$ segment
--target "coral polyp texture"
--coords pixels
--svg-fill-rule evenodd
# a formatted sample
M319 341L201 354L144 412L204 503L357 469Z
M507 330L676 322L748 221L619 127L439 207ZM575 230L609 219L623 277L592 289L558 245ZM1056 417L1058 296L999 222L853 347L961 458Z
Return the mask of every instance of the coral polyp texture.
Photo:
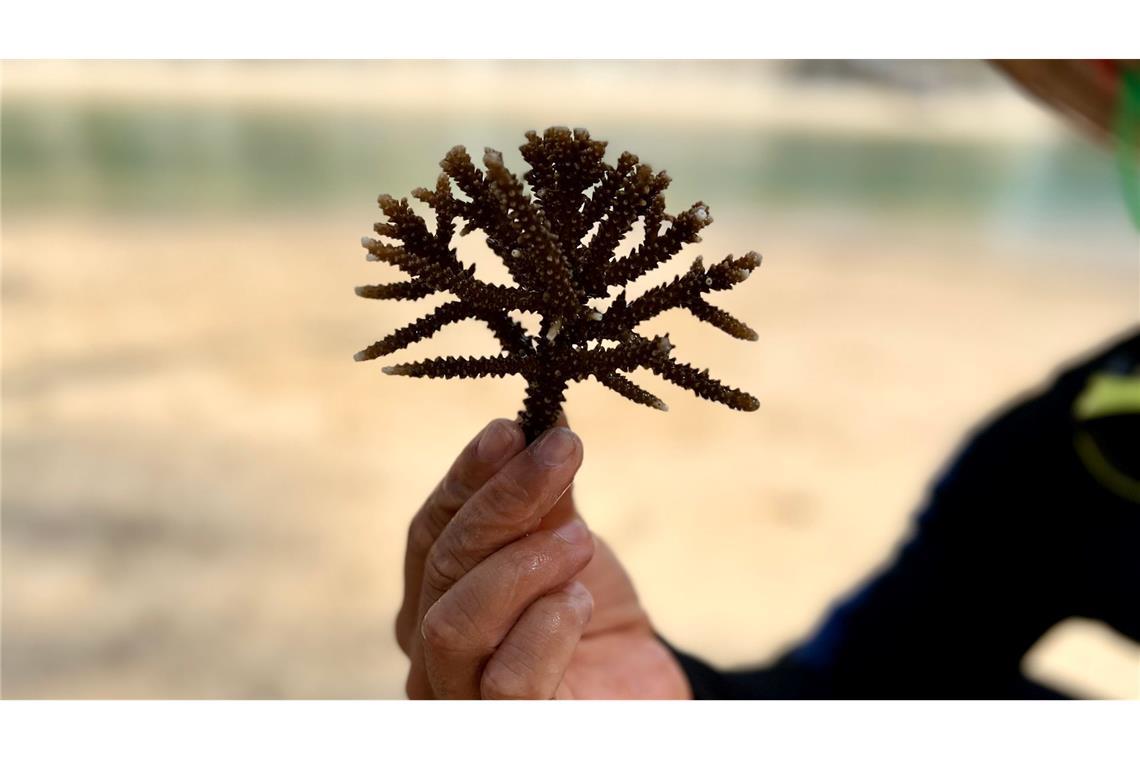
M756 332L706 299L706 294L729 289L744 281L762 261L756 252L730 257L706 267L698 255L687 272L632 299L627 297L627 287L700 239L699 232L713 221L708 206L701 201L674 216L666 213L663 192L671 182L667 172L655 172L630 152L623 152L612 166L604 160L606 142L592 139L587 130L552 127L541 136L529 131L520 151L530 168L523 176L531 191L505 166L501 152L486 148L480 171L463 146L455 146L440 163L443 170L433 189L418 188L410 194L434 211L435 231L404 200L381 194L378 202L388 221L374 225L375 233L394 242L362 238L368 260L388 262L410 276L405 282L357 287L356 293L364 298L413 300L444 292L454 299L354 355L357 362L385 356L431 336L448 324L470 319L484 321L502 346L500 356L445 357L384 367L385 374L439 378L520 375L528 382L520 421L529 442L553 424L559 415L568 383L592 378L628 399L663 411L664 402L634 383L624 374L642 367L702 398L748 412L759 408L757 399L673 358L668 334L647 337L637 332L638 326L662 312L679 307L736 338L756 341ZM477 280L474 266L464 267L452 245L460 221L459 236L480 229L513 278L513 287ZM645 236L627 255L617 256L617 248L640 220ZM539 314L539 334L530 334L511 313ZM616 293L605 309L589 305ZM453 194L453 184L465 197Z

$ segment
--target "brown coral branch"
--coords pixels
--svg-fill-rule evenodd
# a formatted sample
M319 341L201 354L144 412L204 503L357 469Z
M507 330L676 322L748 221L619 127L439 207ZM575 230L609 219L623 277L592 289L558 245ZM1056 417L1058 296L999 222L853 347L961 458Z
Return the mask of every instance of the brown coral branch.
M665 171L654 176L649 166L640 165L631 177L624 181L621 190L612 197L606 216L598 225L597 231L589 243L584 254L584 271L590 273L590 295L603 295L606 291L606 265L613 253L656 197L668 186L670 179Z
M699 319L716 327L734 338L750 341L758 341L758 334L750 327L724 310L710 304L702 299L696 299L687 305L691 313Z
M634 383L624 376L615 372L603 373L596 375L596 379L605 386L632 401L663 411L668 411L668 406L660 399Z
M617 300L610 310L606 322L611 333L623 332L670 309L683 307L708 313L702 306L712 309L701 299L704 293L728 289L747 278L760 262L759 254L751 253L741 258L729 257L706 270L700 256L695 260L686 274L675 277L671 282L652 288L633 301L626 304L624 298Z
M751 395L743 391L726 385L715 379L710 377L707 370L698 370L690 365L678 362L672 358L653 356L646 366L656 374L674 384L692 391L698 397L717 402L741 411L754 411L759 408L759 401Z
M530 357L513 355L504 357L445 357L383 367L384 374L416 377L449 378L475 378L489 376L501 376L524 373L533 361Z
M637 155L623 151L614 167L603 164L605 171L604 177L583 205L581 213L574 226L578 241L596 224L600 222L614 200L617 194L625 185L625 179L639 163Z
M667 336L658 336L650 341L633 333L628 333L625 339L617 346L610 348L597 348L577 351L573 359L573 368L570 373L574 379L581 379L593 374L609 374L616 371L628 371L645 366L654 358L668 356L672 346Z
M571 269L541 209L531 202L521 183L504 165L501 153L488 149L485 153L484 162L496 196L513 221L518 225L518 256L512 250L512 258L520 258L531 275L530 282L540 281L543 285L542 296L544 303L557 314L566 314L574 311L581 299L574 282Z
M606 142L591 140L587 130L577 129L572 132L564 127L551 127L546 130L540 139L533 130L526 133L526 143L520 147L520 152L531 168L523 176L533 190L537 201L559 242L560 248L567 253L574 252L586 230L578 227L582 217L583 193L597 182L606 169L603 160Z
M370 261L382 261L390 264L409 274L413 274L413 269L416 260L401 246L389 245L369 237L361 237L361 246L368 250L365 258Z
M474 316L475 312L473 307L460 301L453 301L441 305L433 312L397 330L390 335L355 354L353 358L357 361L371 360L389 354L432 336L445 326Z
M480 307L476 311L476 316L486 323L505 351L512 352L529 352L533 350L532 340L522 325L506 312Z
M416 300L435 293L437 289L426 283L418 280L383 284L360 286L356 287L355 291L357 295L364 298L384 300Z
M527 442L534 441L542 432L551 427L558 418L565 400L564 394L569 381L547 366L535 372L528 380L523 407L518 416Z
M461 202L454 198L451 192L449 177L445 174L439 174L434 192L423 188L414 189L411 194L416 198L427 204L436 212L436 239L442 246L449 246L455 233L455 218L459 216L463 209Z
M518 253L518 231L499 201L493 194L489 183L481 172L474 165L464 146L453 147L440 163L444 171L471 200L462 205L461 215L467 222L459 235L465 235L476 229L486 232L488 246L503 262L514 280L522 286L532 286L523 263Z
M708 208L703 202L698 202L688 210L676 216L669 228L662 234L646 241L631 252L629 256L611 262L606 269L605 279L606 285L617 285L634 281L676 255L684 245L701 241L698 232L713 221Z

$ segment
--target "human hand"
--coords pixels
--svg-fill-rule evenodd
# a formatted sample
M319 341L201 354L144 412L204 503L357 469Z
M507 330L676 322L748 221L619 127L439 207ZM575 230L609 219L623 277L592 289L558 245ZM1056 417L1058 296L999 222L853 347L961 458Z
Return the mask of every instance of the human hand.
M496 419L468 444L410 524L405 562L405 594L396 622L397 641L411 660L406 690L410 698L497 698L562 699L689 698L689 685L676 660L656 637L629 578L608 546L592 535L576 510L570 486L584 456L581 440L566 427L553 427L528 448L518 424Z

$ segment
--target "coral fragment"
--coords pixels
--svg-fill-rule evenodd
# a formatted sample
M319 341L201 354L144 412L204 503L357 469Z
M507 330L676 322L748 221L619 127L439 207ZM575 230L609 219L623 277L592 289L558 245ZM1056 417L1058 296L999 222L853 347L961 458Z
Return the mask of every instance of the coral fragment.
M382 194L377 200L388 221L374 225L375 234L394 243L362 237L368 260L387 263L410 277L400 282L357 287L357 295L372 299L413 300L443 292L454 298L354 355L362 362L388 355L433 335L447 325L472 318L485 322L501 344L502 356L439 358L384 367L385 374L439 378L520 375L528 381L520 420L530 441L558 419L568 383L591 377L631 401L664 411L665 403L624 376L641 367L699 396L747 412L760 406L754 396L710 378L708 372L674 360L669 336L644 337L635 331L640 324L670 309L681 308L735 338L756 341L756 331L704 298L710 293L729 289L744 281L760 264L760 255L730 256L706 268L699 256L687 272L630 300L626 291L631 283L676 256L686 245L700 241L699 232L713 221L709 207L701 201L673 217L666 213L663 193L671 179L625 151L612 166L604 161L606 142L592 139L587 130L552 127L542 133L528 132L520 151L530 168L521 179L508 169L499 150L485 148L480 171L463 146L455 146L439 164L443 170L433 189L417 188L411 194L435 212L434 233L406 201ZM455 236L483 230L490 249L502 260L515 284L510 286L486 284L460 262L452 245ZM640 220L645 231L642 241L624 258L615 252ZM509 312L530 312L540 316L539 332L532 336ZM590 298L605 298L614 286L621 290L605 311L588 305ZM467 199L452 195L452 182Z

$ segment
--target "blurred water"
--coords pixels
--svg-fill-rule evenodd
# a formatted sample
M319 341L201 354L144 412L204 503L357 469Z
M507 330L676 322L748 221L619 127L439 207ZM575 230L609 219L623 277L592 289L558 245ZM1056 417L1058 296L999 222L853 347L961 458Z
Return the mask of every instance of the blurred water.
M432 180L439 158L455 142L465 142L476 156L484 143L512 152L525 128L509 118L491 121L387 114L166 105L162 107L88 102L57 103L28 101L5 104L3 119L3 193L6 213L79 210L128 215L246 214L262 210L313 213L368 205L379 191L399 195ZM652 125L628 122L606 130L612 153L633 145L643 159L669 170L675 181L669 195L675 204L701 198L718 207L812 211L827 219L864 219L869 225L919 216L927 224L990 226L1030 239L1086 238L1097 243L1086 248L1098 262L1133 264L1135 233L1129 225L1110 154L1073 138L1044 145L935 141L852 135L792 133L728 126Z

